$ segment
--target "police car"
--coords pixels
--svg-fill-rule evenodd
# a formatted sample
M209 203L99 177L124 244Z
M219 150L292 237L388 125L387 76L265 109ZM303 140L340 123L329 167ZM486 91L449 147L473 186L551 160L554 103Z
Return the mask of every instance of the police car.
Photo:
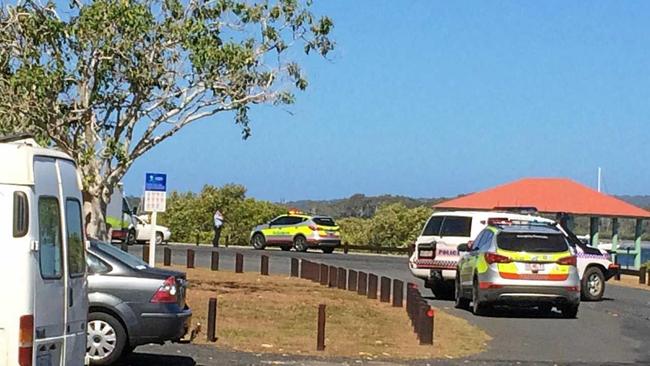
M416 241L415 249L409 260L409 269L414 276L424 280L425 286L432 289L436 297L450 297L454 292L454 280L456 276L456 269L459 259L458 246L465 243L470 244L477 238L479 232L489 225L530 222L543 223L557 228L565 235L570 247L577 259L577 266L581 280L581 294L583 300L592 301L600 301L604 295L605 282L614 276L619 270L619 266L613 263L610 256L606 251L588 246L567 228L552 220L543 217L502 212L466 211L437 212L428 220L421 234Z
M269 246L279 246L283 251L287 251L293 248L299 252L304 252L311 248L321 249L325 253L332 253L336 247L340 246L341 242L339 227L331 217L316 215L308 215L298 211L292 210L287 214L279 216L264 224L256 226L251 232L250 236L252 245L256 250L261 250Z
M458 263L455 287L456 307L467 308L471 300L473 314L482 316L493 304L535 306L544 311L550 311L555 305L565 318L576 318L580 301L580 279L577 267L577 260L563 232L550 225L529 222L525 224L513 224L489 226L480 233L471 247L465 244L459 246L457 250L468 253L463 255Z

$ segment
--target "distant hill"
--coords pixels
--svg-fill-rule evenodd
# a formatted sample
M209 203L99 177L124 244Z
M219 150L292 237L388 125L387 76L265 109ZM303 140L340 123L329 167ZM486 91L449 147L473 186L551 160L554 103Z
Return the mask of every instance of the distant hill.
M379 206L386 204L401 203L410 208L422 206L431 206L446 199L447 198L414 198L402 196L387 195L375 196L366 196L363 194L355 194L347 198L330 200L302 200L282 203L289 208L296 208L304 212L315 213L332 216L336 218L347 217L360 217L365 218L372 217Z
M650 195L621 195L619 196L615 196L618 198L639 207L647 209L650 209Z
M336 218L349 217L360 217L365 218L372 217L378 207L384 204L401 203L410 208L421 206L425 206L429 207L450 198L415 198L403 196L386 195L376 196L366 196L363 194L355 194L348 198L328 200L303 200L283 203L290 208L296 208L304 212L315 213L332 216ZM650 195L622 195L616 197L639 207L650 209Z

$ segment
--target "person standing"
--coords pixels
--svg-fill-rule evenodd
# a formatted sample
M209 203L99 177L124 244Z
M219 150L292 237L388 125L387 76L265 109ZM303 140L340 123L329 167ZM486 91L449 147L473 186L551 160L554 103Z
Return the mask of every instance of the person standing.
M214 230L213 247L219 247L219 241L221 232L224 222L224 218L221 212L217 209L215 213L213 218Z

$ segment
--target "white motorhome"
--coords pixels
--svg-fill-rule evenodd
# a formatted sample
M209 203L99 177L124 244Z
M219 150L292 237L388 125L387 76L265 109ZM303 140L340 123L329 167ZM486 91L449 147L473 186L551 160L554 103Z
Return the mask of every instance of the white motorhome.
M3 292L8 299L4 303L0 317L0 365L84 365L86 350L87 286L85 256L85 237L83 227L81 181L74 161L66 154L50 149L40 147L33 139L22 137L0 137L0 208L3 213L0 228L0 241L4 244L0 258L0 272L3 278Z

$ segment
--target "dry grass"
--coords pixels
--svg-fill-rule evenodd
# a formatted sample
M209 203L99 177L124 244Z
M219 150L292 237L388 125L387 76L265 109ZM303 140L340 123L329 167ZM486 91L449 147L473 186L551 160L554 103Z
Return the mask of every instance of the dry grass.
M621 274L621 280L617 281L613 278L608 281L607 284L617 285L620 286L633 288L642 289L647 291L650 290L650 286L646 284L639 284L639 276L627 275Z
M480 352L490 338L487 334L463 320L440 311L436 312L434 347L418 345L404 308L396 308L359 296L352 292L326 288L305 280L279 276L262 276L250 273L212 272L206 269L179 269L187 272L190 283L188 302L194 313L193 322L201 322L203 330L194 342L206 343L206 324L208 299L216 295L218 299L217 346L223 346L243 351L328 356L356 357L375 359L435 358L439 357L456 358ZM321 303L327 304L326 348L324 352L316 352L317 306Z

